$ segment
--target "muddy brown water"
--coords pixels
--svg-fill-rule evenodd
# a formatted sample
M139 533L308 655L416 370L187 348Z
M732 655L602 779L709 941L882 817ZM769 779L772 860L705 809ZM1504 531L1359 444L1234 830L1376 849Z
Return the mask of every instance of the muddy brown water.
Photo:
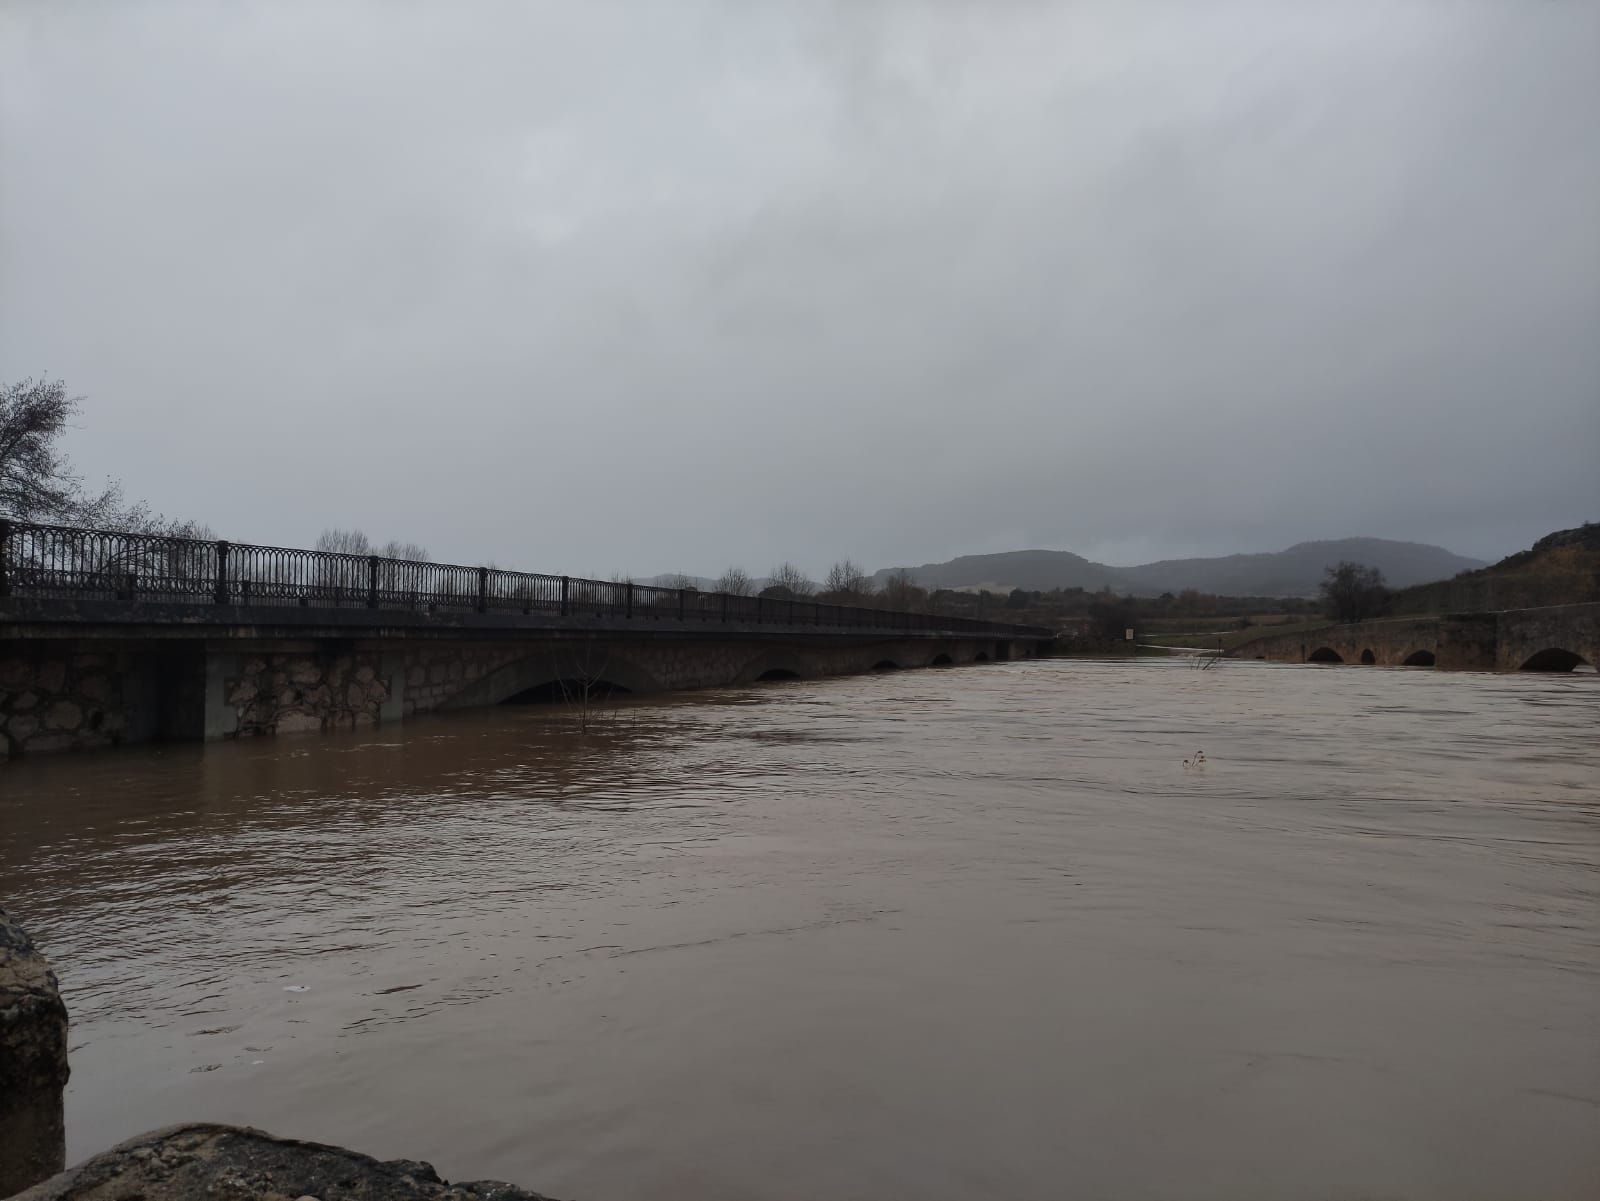
M641 1201L711 1198L1595 1198L1600 1185L1600 680L1230 663L1202 672L1179 660L1018 663L750 687L625 705L583 736L561 708L499 709L356 735L116 752L0 765L0 892L58 964L74 1022L69 1114L72 1159L160 1123L205 1117L432 1162L449 1178L508 1177L560 1197Z

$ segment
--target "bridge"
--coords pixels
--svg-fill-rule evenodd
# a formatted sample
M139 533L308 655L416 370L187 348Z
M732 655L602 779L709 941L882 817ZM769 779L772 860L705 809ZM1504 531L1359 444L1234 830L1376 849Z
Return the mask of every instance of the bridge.
M1600 602L1490 612L1393 618L1327 626L1278 634L1266 633L1231 650L1232 657L1285 662L1338 663L1487 671L1567 671L1600 665Z
M0 521L0 757L158 739L207 740L368 726L429 713L514 702L714 687L766 680L984 662L1038 655L1054 637L1050 630L934 614L649 586L449 564Z

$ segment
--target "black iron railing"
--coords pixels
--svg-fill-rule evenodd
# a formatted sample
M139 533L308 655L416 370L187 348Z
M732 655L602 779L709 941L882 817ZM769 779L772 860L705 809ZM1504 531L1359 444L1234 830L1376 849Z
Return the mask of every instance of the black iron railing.
M1049 630L937 614L709 592L430 562L0 520L0 596L70 601L138 601L169 604L361 608L390 611L657 620L961 633L996 637L1050 637Z

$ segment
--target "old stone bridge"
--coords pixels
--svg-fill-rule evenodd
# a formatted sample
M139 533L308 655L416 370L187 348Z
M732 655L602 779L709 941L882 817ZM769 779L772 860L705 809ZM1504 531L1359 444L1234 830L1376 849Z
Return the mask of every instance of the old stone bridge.
M1038 655L1053 636L1045 629L774 596L751 597L429 563L0 523L0 757L156 739L214 739L355 727L448 710L541 699L580 703L618 691L644 693L893 669L977 663Z
M1483 613L1391 618L1262 636L1242 644L1229 653L1234 657L1274 661L1435 667L1443 669L1491 671L1567 671L1600 665L1600 602Z

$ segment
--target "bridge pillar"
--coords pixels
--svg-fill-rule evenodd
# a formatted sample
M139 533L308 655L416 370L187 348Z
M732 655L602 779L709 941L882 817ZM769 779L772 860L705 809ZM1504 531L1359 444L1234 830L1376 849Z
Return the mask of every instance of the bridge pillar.
M1494 671L1497 663L1498 627L1497 616L1492 613L1447 615L1439 619L1435 666L1447 670Z

